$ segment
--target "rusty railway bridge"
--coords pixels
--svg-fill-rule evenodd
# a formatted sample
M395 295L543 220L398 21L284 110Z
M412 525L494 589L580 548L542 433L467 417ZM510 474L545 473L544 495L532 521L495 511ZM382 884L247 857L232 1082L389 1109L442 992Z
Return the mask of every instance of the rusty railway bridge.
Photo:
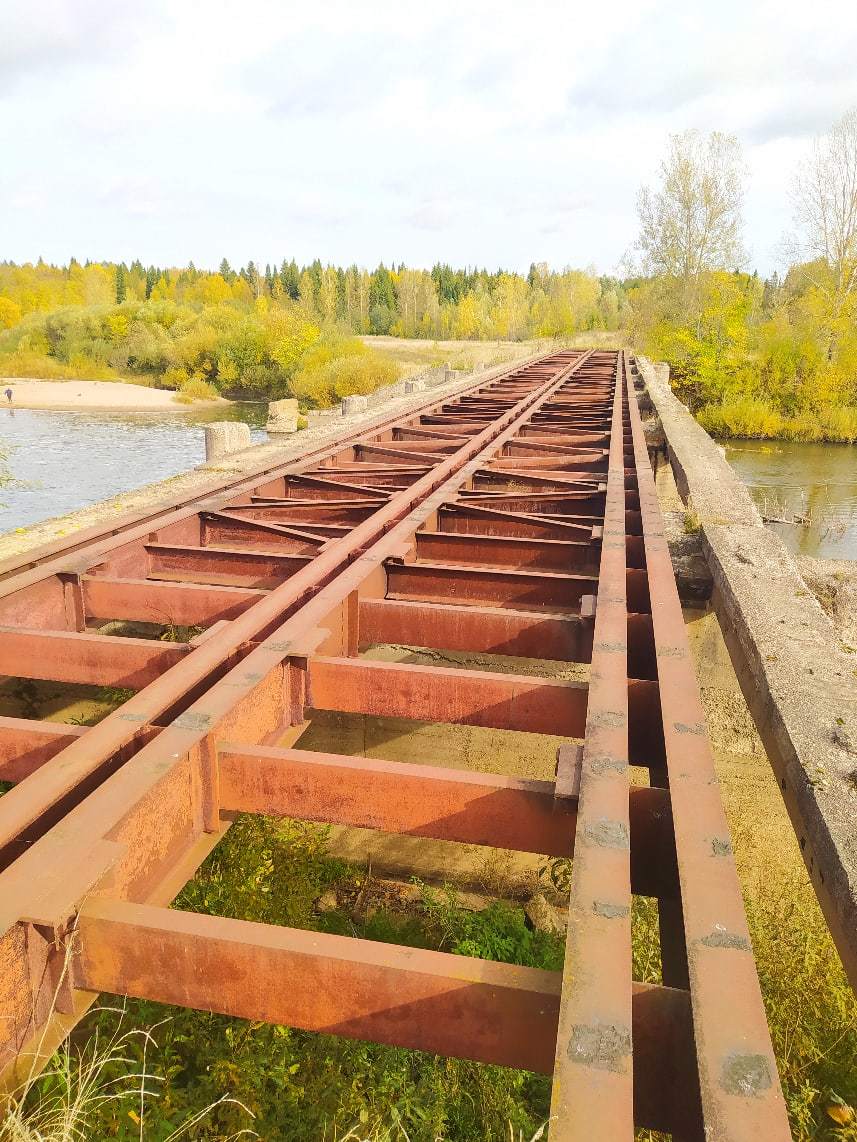
M130 688L134 695L93 727L0 717L0 779L13 784L0 800L0 1062L8 1080L35 1051L53 1048L102 991L554 1074L550 1135L554 1142L623 1142L644 1126L684 1139L775 1141L790 1137L725 820L634 391L634 364L623 352L565 352L539 359L390 418L287 464L225 483L219 491L65 541L0 572L0 674ZM561 973L181 911L168 907L240 813L286 816L573 859L566 965ZM317 710L561 735L555 782L377 760L295 748ZM361 652L386 644L590 664L588 682L381 661ZM663 984L651 986L632 978L632 895L657 899ZM98 634L109 620L164 621L205 630L185 644Z

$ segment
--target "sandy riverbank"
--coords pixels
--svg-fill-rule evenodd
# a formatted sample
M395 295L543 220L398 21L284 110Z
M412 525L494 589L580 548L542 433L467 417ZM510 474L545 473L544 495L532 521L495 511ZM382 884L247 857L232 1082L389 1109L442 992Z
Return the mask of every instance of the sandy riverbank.
M35 409L80 410L146 411L159 412L227 406L230 402L222 398L211 401L195 401L190 405L177 402L172 391L119 382L74 380L64 381L47 381L31 379L0 379L0 405L7 405L5 390L11 387L13 394L12 407Z

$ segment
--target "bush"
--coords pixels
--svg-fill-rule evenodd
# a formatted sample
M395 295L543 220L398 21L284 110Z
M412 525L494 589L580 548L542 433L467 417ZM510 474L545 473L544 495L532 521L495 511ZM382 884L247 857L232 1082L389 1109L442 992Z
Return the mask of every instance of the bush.
M700 409L696 416L699 422L712 436L726 437L766 438L780 435L784 426L783 416L765 400L748 397L739 397L730 399L725 399L718 404L709 404Z
M219 395L216 388L199 377L190 377L182 382L180 386L181 395L190 398L190 400L205 400L209 401L217 399Z
M303 366L292 379L290 386L292 393L314 407L329 407L348 395L372 393L381 386L394 383L398 378L398 368L394 363L355 338L321 342L306 354Z
M823 406L816 411L804 410L792 416L785 416L766 399L750 397L725 398L720 403L704 405L697 413L697 420L714 437L764 439L775 438L811 442L857 442L857 407Z
M78 354L67 364L45 354L24 350L20 350L9 354L0 354L0 375L11 378L32 378L50 380L86 379L91 380L119 380L115 371L108 367Z

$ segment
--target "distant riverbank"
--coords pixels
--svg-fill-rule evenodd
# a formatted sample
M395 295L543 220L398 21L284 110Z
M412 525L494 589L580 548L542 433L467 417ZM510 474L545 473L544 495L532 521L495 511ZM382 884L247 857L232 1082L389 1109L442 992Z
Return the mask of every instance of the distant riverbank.
M75 380L59 381L13 378L0 378L0 405L7 406L6 389L13 390L12 407L20 408L74 411L155 412L177 411L191 406L195 409L227 407L232 403L222 398L195 401L189 406L185 402L177 401L174 391L121 382Z

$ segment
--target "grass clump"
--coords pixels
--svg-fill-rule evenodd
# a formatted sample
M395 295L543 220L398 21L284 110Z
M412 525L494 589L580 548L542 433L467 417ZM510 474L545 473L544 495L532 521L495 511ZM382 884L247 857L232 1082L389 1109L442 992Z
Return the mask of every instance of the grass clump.
M125 1008L99 1008L90 1017L92 1032L82 1044L77 1037L67 1042L54 1054L47 1069L38 1078L32 1073L0 1103L0 1142L90 1142L95 1138L148 1139L167 1142L204 1137L209 1116L227 1107L244 1122L233 1131L216 1135L220 1142L259 1136L246 1125L253 1116L228 1094L197 1110L174 1115L158 1104L160 1077L150 1070L151 1055L157 1050L156 1032L128 1025Z

